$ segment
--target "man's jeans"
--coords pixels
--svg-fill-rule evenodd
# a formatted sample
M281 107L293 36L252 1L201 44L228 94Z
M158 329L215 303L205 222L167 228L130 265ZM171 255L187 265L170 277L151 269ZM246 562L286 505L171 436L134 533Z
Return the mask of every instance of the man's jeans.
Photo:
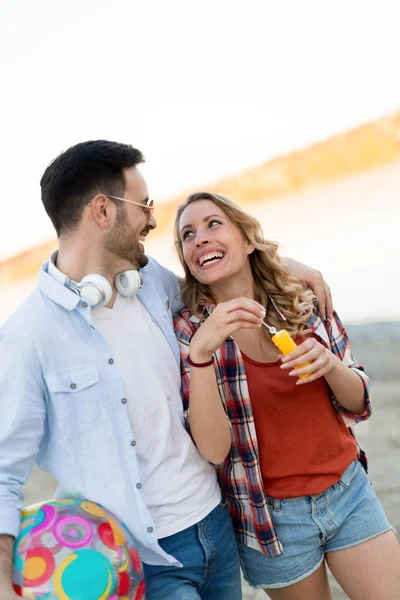
M182 568L173 567L144 565L144 572L146 580L146 600L242 600L239 560L236 542L226 500L223 499L219 505L205 518L197 524L186 529L181 532L159 540L161 547L183 564Z

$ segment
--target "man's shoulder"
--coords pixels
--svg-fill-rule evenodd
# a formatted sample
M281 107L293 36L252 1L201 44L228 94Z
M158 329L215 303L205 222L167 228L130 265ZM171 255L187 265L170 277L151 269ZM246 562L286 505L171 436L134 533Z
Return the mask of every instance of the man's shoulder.
M151 257L149 257L149 261L144 269L144 273L152 278L153 282L157 282L158 281L163 282L167 281L172 282L178 282L179 280L178 276L176 275L170 270L159 263L158 261Z
M149 257L149 262L143 270L144 276L150 278L152 283L156 288L159 294L166 295L169 299L171 311L174 315L182 306L180 295L180 280L178 276L170 270L159 263L154 259Z
M15 342L22 341L34 338L36 333L42 332L49 328L49 320L50 316L47 307L46 297L40 292L39 288L36 288L26 299L8 318L0 328L2 338L6 338Z

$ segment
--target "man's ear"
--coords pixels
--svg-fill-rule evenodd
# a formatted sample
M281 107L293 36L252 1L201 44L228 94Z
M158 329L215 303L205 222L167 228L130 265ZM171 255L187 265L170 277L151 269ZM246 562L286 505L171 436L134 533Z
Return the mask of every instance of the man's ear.
M103 194L97 194L92 200L89 206L91 209L93 217L99 227L104 229L109 228L113 223L115 218L116 210L116 204L105 195Z

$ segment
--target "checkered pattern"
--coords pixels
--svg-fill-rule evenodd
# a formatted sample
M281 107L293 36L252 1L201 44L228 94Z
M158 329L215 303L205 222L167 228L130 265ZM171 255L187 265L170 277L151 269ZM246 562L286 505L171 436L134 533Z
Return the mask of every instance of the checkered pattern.
M270 556L279 555L283 550L273 526L263 485L259 462L258 445L243 359L237 346L233 339L229 337L214 355L214 364L220 395L232 427L232 445L230 453L225 461L217 470L220 483L224 493L227 498L237 537L239 541ZM323 345L329 349L361 377L365 391L365 412L361 415L357 415L344 408L332 395L333 406L341 415L348 427L366 419L370 416L369 380L361 366L354 360L346 332L336 312L332 321L323 321L317 309L307 322L308 326ZM187 360L191 338L201 323L212 312L213 306L206 306L201 319L191 314L189 309L183 309L174 322L176 335L180 346L182 379L182 391L186 423L188 430L190 371L190 366ZM359 445L359 458L366 470L367 464L365 454Z

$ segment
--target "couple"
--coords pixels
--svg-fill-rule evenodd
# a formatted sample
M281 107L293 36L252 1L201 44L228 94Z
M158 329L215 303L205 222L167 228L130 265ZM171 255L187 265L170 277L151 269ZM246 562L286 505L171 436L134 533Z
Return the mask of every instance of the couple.
M348 426L369 416L368 380L351 355L347 337L336 315L331 315L329 292L317 272L289 260L290 274L277 255L277 246L264 240L258 223L221 195L192 195L176 217L176 244L186 275L181 291L177 276L145 256L142 242L155 225L154 208L138 166L145 159L134 147L105 141L79 143L53 160L41 179L42 201L59 237L59 249L41 269L37 289L0 330L0 593L2 600L16 599L11 583L13 543L19 529L22 489L34 461L58 480L57 496L80 496L104 505L126 524L134 536L144 566L148 600L237 600L241 598L239 564L251 586L265 588L272 599L330 598L324 559L351 598L397 598L399 547L360 463L362 456ZM287 328L299 347L282 361L261 324L263 320L278 329ZM319 310L312 292L304 289L296 275L321 292ZM308 372L306 380L292 376Z

